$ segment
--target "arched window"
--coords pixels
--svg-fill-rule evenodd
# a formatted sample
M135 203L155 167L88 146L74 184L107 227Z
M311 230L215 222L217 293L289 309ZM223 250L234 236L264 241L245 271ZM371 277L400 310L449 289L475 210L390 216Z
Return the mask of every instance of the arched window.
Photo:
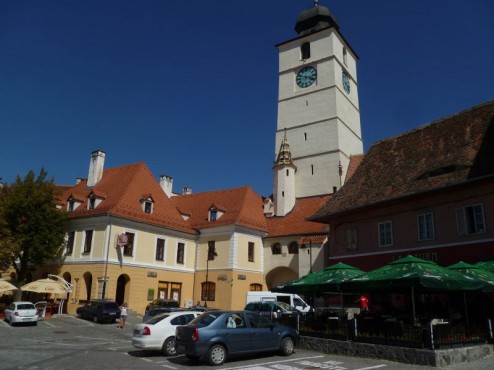
M301 59L304 60L309 59L311 55L310 48L310 44L311 43L307 42L303 44L302 44L300 49L301 51Z
M250 286L249 290L252 291L262 291L262 284L254 283L252 284L250 284Z
M277 243L271 246L273 256L274 255L278 255L282 253L282 248L280 243Z
M297 242L295 241L291 243L290 243L288 247L289 254L298 254L299 247Z

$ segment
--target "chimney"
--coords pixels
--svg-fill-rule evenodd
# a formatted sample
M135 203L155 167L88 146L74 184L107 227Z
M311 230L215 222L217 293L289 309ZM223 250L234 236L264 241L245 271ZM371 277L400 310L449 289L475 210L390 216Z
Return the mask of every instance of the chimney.
M192 189L189 187L184 187L183 190L182 195L188 195L192 194Z
M84 179L80 177L77 177L76 180L76 184L75 182L76 185L82 182Z
M91 152L91 156L87 184L88 187L92 187L98 183L101 179L103 174L105 155L104 151L99 150Z
M160 185L162 189L169 198L172 196L173 180L173 178L169 176L165 175L161 175L160 178Z

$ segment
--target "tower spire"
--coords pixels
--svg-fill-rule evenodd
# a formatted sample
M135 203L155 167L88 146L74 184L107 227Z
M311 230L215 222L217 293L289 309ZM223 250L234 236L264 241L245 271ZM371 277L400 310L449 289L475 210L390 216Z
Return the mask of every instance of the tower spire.
M285 127L284 137L279 150L276 162L276 165L289 164L293 164L292 161L292 157L289 143L286 134L286 129Z

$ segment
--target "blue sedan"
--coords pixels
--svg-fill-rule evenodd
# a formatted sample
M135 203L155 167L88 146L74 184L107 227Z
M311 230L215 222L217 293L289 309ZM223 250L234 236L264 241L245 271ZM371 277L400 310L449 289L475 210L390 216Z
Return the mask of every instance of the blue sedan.
M283 355L287 356L292 354L299 339L298 332L293 328L272 323L258 313L247 311L212 311L204 313L187 325L177 327L175 337L175 347L178 354L184 354L191 359L202 359L213 365L221 365L230 356L235 355L257 353L272 351L278 351Z

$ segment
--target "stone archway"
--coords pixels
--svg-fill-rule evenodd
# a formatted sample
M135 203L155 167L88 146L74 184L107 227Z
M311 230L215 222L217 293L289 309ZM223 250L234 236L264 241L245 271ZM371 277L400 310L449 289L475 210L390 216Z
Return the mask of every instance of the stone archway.
M269 291L275 286L279 285L298 278L298 274L293 270L287 267L280 266L275 268L266 274L266 284Z
M129 300L129 296L130 286L129 281L130 283L130 278L127 274L123 274L118 277L117 282L115 297L115 301L120 305L121 305Z

